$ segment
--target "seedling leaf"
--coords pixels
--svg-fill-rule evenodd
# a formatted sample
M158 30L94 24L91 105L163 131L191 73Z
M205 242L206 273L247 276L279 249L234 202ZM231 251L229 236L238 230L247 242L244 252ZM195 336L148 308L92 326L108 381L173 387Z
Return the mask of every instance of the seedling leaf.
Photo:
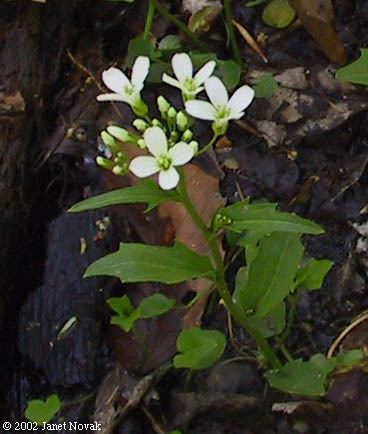
M31 421L37 423L40 427L44 422L46 423L53 419L53 418L58 412L60 410L61 404L59 397L55 394L48 397L45 401L37 399L29 401L26 409L25 414L26 418Z
M267 98L272 96L278 89L278 84L271 74L270 73L266 73L259 77L254 87L255 93L255 97L258 98Z
M174 357L173 364L175 368L187 368L195 370L210 368L222 355L226 345L226 338L222 333L216 330L205 330L195 327L197 328L185 329L179 335L177 341L177 350L182 354L179 354Z
M326 371L330 372L328 367L328 363L325 364L321 363L319 367L318 364L311 361L304 361L301 359L300 359L286 363L280 369L268 371L265 375L271 386L277 389L290 393L309 396L322 396L325 394L326 386Z
M263 21L268 25L272 27L279 28L284 28L291 24L294 19L296 14L294 9L289 4L288 0L272 0L265 8L263 12Z
M150 318L162 315L172 309L176 302L175 299L171 299L162 294L154 294L154 295L147 297L140 302L139 309L139 313L141 318Z

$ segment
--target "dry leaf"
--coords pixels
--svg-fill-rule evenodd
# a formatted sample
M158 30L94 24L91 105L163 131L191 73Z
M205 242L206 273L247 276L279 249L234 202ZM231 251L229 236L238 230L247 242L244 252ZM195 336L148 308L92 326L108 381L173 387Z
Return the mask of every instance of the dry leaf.
M214 7L222 7L221 2L217 0L183 0L182 5L183 10L192 14L194 14L209 6Z
M295 9L302 24L320 47L324 53L333 63L344 64L347 60L345 49L338 37L333 26L334 18L334 10L331 0L289 0L291 5Z

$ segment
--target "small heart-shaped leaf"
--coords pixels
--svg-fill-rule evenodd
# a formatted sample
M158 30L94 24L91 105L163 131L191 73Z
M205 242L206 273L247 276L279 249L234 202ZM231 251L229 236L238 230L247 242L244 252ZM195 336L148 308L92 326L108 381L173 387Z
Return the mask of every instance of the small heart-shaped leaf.
M49 422L58 412L60 410L61 404L59 397L55 394L48 397L46 401L40 400L38 399L29 401L25 414L26 418L36 423L41 426L45 423Z

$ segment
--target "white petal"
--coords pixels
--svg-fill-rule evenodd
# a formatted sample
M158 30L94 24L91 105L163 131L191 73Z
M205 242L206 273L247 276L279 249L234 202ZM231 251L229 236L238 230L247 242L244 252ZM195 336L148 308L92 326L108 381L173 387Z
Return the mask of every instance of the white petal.
M226 88L222 82L218 77L213 76L206 80L205 85L205 89L208 96L211 102L215 107L227 105L229 97L228 98L228 93Z
M235 92L232 96L229 101L228 106L231 110L231 112L238 113L244 111L251 103L254 98L254 94L255 94L254 90L250 87L246 85L244 85L235 91Z
M182 86L180 82L172 77L165 73L164 73L162 77L162 81L170 85L179 88L180 90Z
M167 138L164 132L160 127L155 126L147 129L144 133L144 140L149 151L156 157L167 154L168 148Z
M180 82L184 82L186 79L194 77L193 76L193 67L192 62L188 54L184 53L178 53L173 56L172 61L172 67L175 74L177 78Z
M196 83L198 86L204 83L212 75L214 70L216 66L216 62L214 61L209 61L197 72L194 78Z
M126 102L127 100L128 99L124 96L120 94L112 93L108 93L110 94L101 94L96 97L97 101L119 101Z
M239 119L241 119L245 114L245 112L244 111L240 112L237 112L231 111L230 116L229 114L228 120Z
M172 160L172 165L175 166L180 166L185 164L190 161L193 157L194 153L193 148L190 147L187 143L183 142L179 142L170 149L168 153Z
M174 188L178 185L179 179L179 175L177 171L174 167L170 167L168 170L164 171L160 171L159 176L158 182L162 189L167 190L173 189Z
M135 62L132 69L131 81L134 86L140 91L143 89L144 82L149 72L150 65L150 61L148 57L144 56L139 56L135 61Z
M130 82L126 75L120 70L116 68L112 67L102 73L102 79L105 85L111 90L116 93L121 94L124 92L125 87L130 85Z
M204 120L214 120L216 117L216 110L209 102L205 101L196 100L192 100L185 103L185 108L188 113L189 114L193 117Z
M154 157L146 156L138 156L132 160L130 164L129 169L132 173L138 177L142 178L147 177L156 173L160 170L158 166L157 161Z

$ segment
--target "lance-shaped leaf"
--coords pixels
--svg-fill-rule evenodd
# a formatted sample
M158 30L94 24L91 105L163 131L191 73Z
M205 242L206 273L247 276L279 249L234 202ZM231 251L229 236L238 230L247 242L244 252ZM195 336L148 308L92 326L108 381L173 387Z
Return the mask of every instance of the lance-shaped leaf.
M324 232L323 228L317 224L309 220L300 217L294 214L279 211L275 209L275 204L254 204L250 205L245 203L239 203L220 210L215 219L216 224L224 227L229 230L240 233L246 230L252 230L265 233L280 232L289 232L309 234L320 234Z
M238 290L243 307L254 312L257 318L264 318L283 301L286 297L295 287L295 283L294 279L297 272L304 249L300 239L300 235L291 233L280 233L276 232L261 239L257 254L249 266L248 277L245 281L246 287Z
M368 48L362 48L361 51L361 56L356 60L352 63L345 66L339 69L336 74L336 79L352 83L357 84L368 86Z
M125 244L121 242L119 250L100 259L90 265L85 272L84 277L104 275L117 277L123 282L159 282L168 284L172 284L203 277L212 278L214 274L210 259L206 256L202 256L189 249L183 244L176 242L173 247L166 247L132 243Z
M133 186L115 190L93 197L87 199L77 203L70 208L68 212L79 212L106 207L107 206L123 204L142 203L148 203L147 211L152 210L163 202L171 200L172 201L179 201L179 195L174 191L164 191L153 181L149 179L146 179Z
M298 271L296 278L297 283L297 287L298 287L310 290L315 290L321 288L325 277L333 265L333 262L329 260L319 260L311 259L306 265Z

